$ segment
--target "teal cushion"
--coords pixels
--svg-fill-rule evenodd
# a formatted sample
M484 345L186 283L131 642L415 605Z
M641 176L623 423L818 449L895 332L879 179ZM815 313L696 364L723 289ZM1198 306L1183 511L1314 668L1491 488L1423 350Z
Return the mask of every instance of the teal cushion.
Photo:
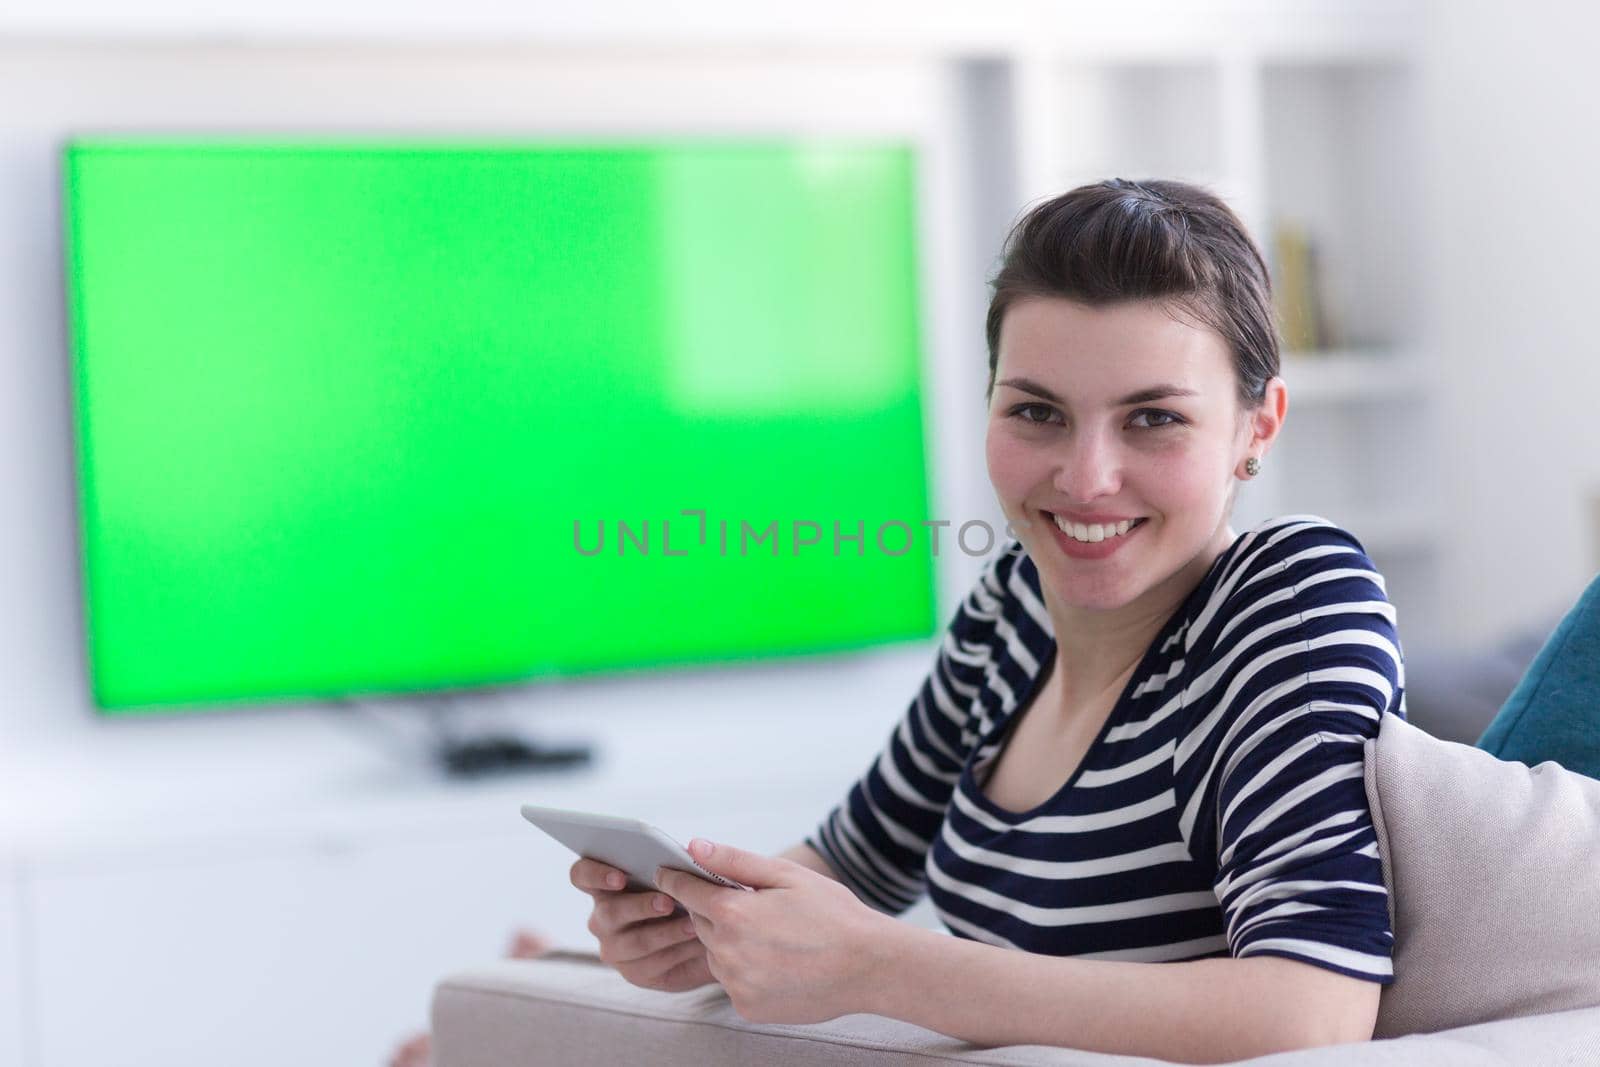
M1600 779L1600 576L1596 576L1557 627L1476 745L1500 759L1521 762L1532 766L1549 759L1567 769Z

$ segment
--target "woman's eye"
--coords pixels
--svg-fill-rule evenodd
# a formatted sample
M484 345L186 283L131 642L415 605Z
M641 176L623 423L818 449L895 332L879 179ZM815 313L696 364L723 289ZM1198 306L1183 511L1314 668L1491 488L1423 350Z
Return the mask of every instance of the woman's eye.
M1021 418L1025 422L1038 425L1042 425L1053 421L1054 411L1050 406L1038 403L1025 403L1012 408L1011 415Z
M1163 420L1152 424L1147 423L1143 428L1162 428L1179 424L1184 420L1172 413L1154 409L1141 409L1132 416L1136 420L1143 416L1148 416Z

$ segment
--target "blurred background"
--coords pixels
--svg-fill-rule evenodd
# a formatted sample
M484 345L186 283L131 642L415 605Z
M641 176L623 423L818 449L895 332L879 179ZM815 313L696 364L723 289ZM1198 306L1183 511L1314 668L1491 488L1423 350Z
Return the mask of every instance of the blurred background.
M1561 615L1600 567L1600 364L1588 319L1600 220L1593 11L1572 3L1262 2L673 4L148 4L15 1L0 12L0 625L0 1065L374 1063L424 1022L434 980L501 951L515 926L583 946L587 899L565 884L570 857L519 820L521 802L642 816L669 832L777 852L808 834L875 755L926 672L939 631L992 549L981 540L899 555L847 543L842 565L798 570L799 547L740 572L701 535L691 571L664 556L583 571L567 540L571 518L801 518L999 523L982 462L985 286L1006 229L1028 204L1089 180L1164 177L1205 183L1236 207L1273 262L1291 401L1286 433L1237 506L1235 529L1280 512L1320 513L1357 534L1385 576L1400 619L1412 720L1445 738L1474 741ZM315 144L340 146L358 168L424 144L450 167L488 146L517 163L467 203L450 169L349 214L299 215L272 166ZM597 283L539 305L485 294L491 259L504 286L553 262ZM531 165L554 151L566 199L512 222ZM192 169L222 143L268 162L248 171ZM588 240L643 188L651 206L632 229ZM538 332L563 307L591 308L562 328L563 371ZM373 266L424 254L432 272L376 284ZM381 385L366 434L327 435ZM292 547L348 553L309 581ZM649 318L615 294L637 265ZM420 305L466 306L481 318L406 318ZM321 275L323 247L356 251L343 273ZM482 248L542 250L526 260L480 258ZM620 389L660 371L659 394ZM450 244L474 225L497 241ZM359 317L351 294L383 292Z

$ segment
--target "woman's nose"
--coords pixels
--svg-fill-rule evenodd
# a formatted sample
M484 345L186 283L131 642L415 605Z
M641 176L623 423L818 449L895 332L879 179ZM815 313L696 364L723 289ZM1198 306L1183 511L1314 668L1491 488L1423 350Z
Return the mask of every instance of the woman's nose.
M1114 448L1092 435L1085 436L1067 445L1054 479L1054 488L1070 499L1087 501L1115 493L1119 489L1120 475L1120 464Z

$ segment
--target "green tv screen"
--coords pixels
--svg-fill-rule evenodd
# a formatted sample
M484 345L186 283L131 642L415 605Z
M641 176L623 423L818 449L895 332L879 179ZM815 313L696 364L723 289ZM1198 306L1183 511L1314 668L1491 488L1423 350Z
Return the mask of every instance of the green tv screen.
M88 659L95 704L112 713L502 685L526 679L815 653L927 636L936 628L921 393L912 152L907 147L833 143L510 145L104 138L69 143L63 163Z

